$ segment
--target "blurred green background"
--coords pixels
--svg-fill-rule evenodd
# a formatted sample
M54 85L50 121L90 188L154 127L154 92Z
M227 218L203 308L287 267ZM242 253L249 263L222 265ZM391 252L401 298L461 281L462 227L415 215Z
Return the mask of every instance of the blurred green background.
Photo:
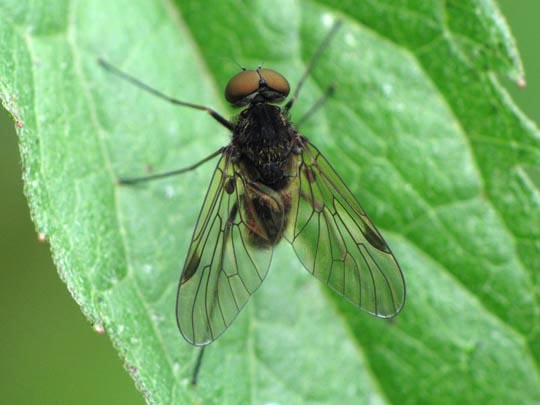
M27 204L22 191L20 160L13 123L5 111L0 108L0 264L0 320L2 327L0 335L0 403L13 404L56 404L60 403L93 404L137 404L143 401L106 335L98 335L86 320L58 276L50 256L48 244L39 242L29 215ZM527 88L519 89L516 84L506 80L507 87L521 109L536 123L540 123L540 54L538 50L537 17L540 13L540 0L498 0L516 39L526 70Z

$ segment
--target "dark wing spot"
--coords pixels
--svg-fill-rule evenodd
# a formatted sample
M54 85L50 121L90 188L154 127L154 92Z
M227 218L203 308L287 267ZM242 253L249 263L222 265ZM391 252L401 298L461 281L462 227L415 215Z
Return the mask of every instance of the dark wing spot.
M375 248L381 251L386 253L390 253L390 251L387 245L380 235L370 227L368 227L370 226L366 227L364 231L362 232L367 241Z
M200 263L200 259L199 255L195 254L194 254L189 262L184 269L182 275L180 284L182 285L184 284L192 278L198 268Z
M232 194L234 192L236 187L234 178L233 177L229 177L231 178L228 178L224 185L224 188L228 195Z

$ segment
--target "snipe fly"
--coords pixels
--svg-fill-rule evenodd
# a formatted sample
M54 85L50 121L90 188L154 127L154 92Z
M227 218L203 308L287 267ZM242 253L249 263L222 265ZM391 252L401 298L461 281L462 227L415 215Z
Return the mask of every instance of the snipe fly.
M405 282L399 266L388 245L354 196L325 157L304 135L300 134L289 118L289 114L309 73L340 26L338 21L333 26L313 56L294 93L282 109L277 105L286 99L290 90L289 82L278 72L262 67L252 70L244 69L229 80L225 90L225 98L233 107L244 108L234 120L227 120L211 108L171 98L100 59L101 65L109 71L143 89L174 104L205 111L233 133L231 142L197 163L179 170L145 177L119 180L124 184L133 184L187 172L214 158L219 158L196 224L180 278L177 296L176 317L180 332L189 343L203 347L217 339L231 324L251 296L263 282L269 269L274 247L284 238L292 245L301 263L310 273L358 307L377 317L388 318L400 313L405 300ZM311 111L319 107L333 91L331 85ZM194 377L194 383L200 362L199 358Z

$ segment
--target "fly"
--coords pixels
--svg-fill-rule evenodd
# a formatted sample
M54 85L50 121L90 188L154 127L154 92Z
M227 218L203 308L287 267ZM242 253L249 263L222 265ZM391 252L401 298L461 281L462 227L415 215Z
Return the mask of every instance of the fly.
M219 158L196 224L178 286L176 313L178 327L184 339L195 346L206 346L224 333L265 278L269 269L274 247L284 238L292 245L301 263L313 275L359 308L381 318L393 317L401 311L405 300L405 282L399 266L386 242L352 193L328 161L307 137L299 133L289 118L289 114L309 73L340 26L337 21L323 40L301 78L295 92L282 109L277 105L289 97L290 87L286 78L276 71L262 67L252 70L244 69L230 79L225 89L225 98L232 106L243 109L235 119L229 121L210 108L171 98L101 60L100 64L109 71L153 94L175 104L204 111L232 132L231 142L199 162L180 170L138 178L119 180L124 184L133 184L187 172L214 158ZM307 115L321 105L333 92L331 85ZM201 363L199 357L193 380Z

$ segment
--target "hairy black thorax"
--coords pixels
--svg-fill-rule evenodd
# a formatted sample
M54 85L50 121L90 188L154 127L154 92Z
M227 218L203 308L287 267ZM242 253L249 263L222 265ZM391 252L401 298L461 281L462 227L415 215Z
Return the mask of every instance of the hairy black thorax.
M236 125L233 131L232 145L238 163L244 167L249 175L250 180L262 183L277 191L286 187L289 181L292 161L292 147L296 132L279 106L265 103L257 103L251 105L240 113L236 121Z

